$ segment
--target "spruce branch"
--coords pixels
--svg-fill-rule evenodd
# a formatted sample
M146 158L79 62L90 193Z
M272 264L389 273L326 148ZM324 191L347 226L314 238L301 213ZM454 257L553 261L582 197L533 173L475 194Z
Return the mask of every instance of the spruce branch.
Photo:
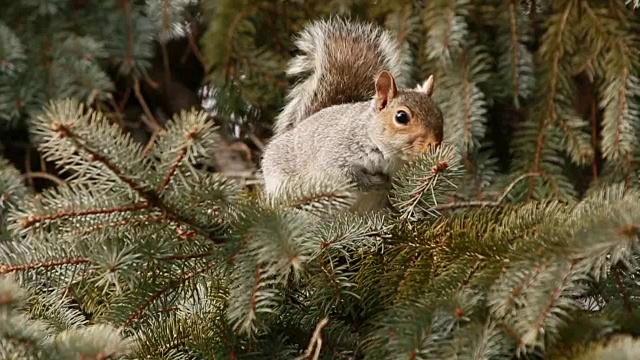
M512 354L512 343L509 338L495 321L489 319L483 323L479 322L473 322L455 332L452 341L451 349L444 352L443 358L478 359L510 359Z
M526 194L527 198L548 196L548 189L539 185L549 185L555 196L569 199L575 197L575 190L563 172L564 165L563 152L568 154L575 164L588 164L595 153L590 144L590 135L586 131L588 124L576 114L572 100L575 96L575 85L570 76L570 66L565 60L565 54L574 52L578 35L572 25L578 20L578 5L576 0L554 2L554 12L547 23L547 28L538 51L541 81L534 92L538 95L532 116L523 123L516 134L513 144L516 149L516 167L521 171L541 173L542 182L536 182L530 179Z
M108 52L104 49L103 44L90 37L67 34L57 34L54 38L56 45L53 52L50 68L52 91L60 98L71 97L84 100L86 104L91 104L98 100L108 100L115 87L113 82L102 68L100 62L108 58Z
M445 142L456 145L459 152L466 158L480 147L480 140L485 136L487 117L487 105L486 96L480 88L480 85L488 80L491 61L486 48L477 44L470 38L468 48L453 55L448 63L439 69L438 80L438 90L434 95L434 99L440 107L446 120L444 132L446 135ZM457 93L461 96L446 96L451 93Z
M211 35L211 40L204 43L203 53L207 63L207 69L220 67L228 72L233 78L237 78L237 74L232 64L234 49L234 42L237 42L236 38L242 36L241 31L243 23L247 21L247 17L251 16L258 8L257 4L251 7L247 1L230 1L226 0L218 4L215 9L215 17L222 20L213 22L205 33L205 36Z
M8 233L9 222L8 215L11 211L16 211L16 208L21 200L27 196L27 190L22 181L19 171L7 160L0 156L0 244L11 240Z
M553 290L546 305L541 312L530 330L520 337L525 344L533 342L541 333L545 326L549 321L553 311L558 304L562 293L567 287L571 275L574 269L575 263L571 262L567 270L562 275L560 282ZM561 314L564 311L554 310ZM547 332L547 336L549 336L549 330L544 330Z
M167 186L175 174L178 168L178 167L183 160L186 155L188 148L189 147L185 146L180 149L180 150L175 162L170 169L169 172L164 179L157 190L158 192L162 192Z
M427 210L442 202L455 190L456 186L453 181L461 176L462 172L460 157L453 147L445 143L436 148L432 148L412 162L406 165L396 174L390 199L393 205L402 213L401 218L407 220L416 218L418 213L424 213L434 215Z
M469 2L465 0L440 0L427 2L424 12L424 18L423 22L428 29L427 36L427 46L426 50L427 58L431 60L437 60L445 63L449 62L454 54L465 47L468 36L469 29L465 18L469 13L468 6Z
M536 281L542 272L546 270L550 265L546 263L541 263L532 270L524 274L513 274L517 275L521 278L506 295L506 297L498 298L490 298L490 305L497 318L501 318L507 315L511 308L519 305L519 300L521 295L524 290ZM497 294L497 292L493 294Z
M576 259L583 259L588 262L591 273L596 280L606 277L612 264L626 266L629 270L637 268L638 262L635 256L640 253L639 233L640 225L640 214L635 203L620 202L608 214L604 212L599 213L600 218L591 220L585 218L581 219L586 226L576 232L576 243L571 246Z
M473 201L455 202L437 205L431 208L428 212L437 212L443 210L447 210L464 208L477 207L493 207L503 205L506 199L515 186L521 181L526 178L539 176L541 174L533 173L526 173L520 175L510 183L500 195L497 200L493 201Z
M89 215L103 215L117 213L122 213L135 212L141 210L148 209L151 205L148 203L142 203L140 204L130 205L126 206L102 209L92 209L81 211L69 211L59 210L54 214L46 216L42 216L30 215L19 220L19 223L22 228L26 230L40 223L53 221L65 218L88 216Z
M65 259L61 259L42 262L38 262L26 264L16 265L0 265L0 274L13 273L11 272L34 270L43 268L46 269L59 266L70 265L77 265L87 263L90 261L86 258L69 258Z
M150 60L154 54L154 28L149 18L145 16L139 16L140 10L132 0L123 0L119 3L122 9L122 15L118 20L120 23L114 35L118 39L109 44L112 48L113 56L119 71L121 74L144 78L147 74L147 70L152 66Z
M142 149L130 136L123 136L122 129L109 123L102 113L91 109L85 109L85 105L72 99L66 99L51 102L37 118L31 131L39 142L39 147L45 159L55 162L66 171L73 170L75 179L101 179L95 184L105 186L112 185L113 181L121 181L140 194L147 186L145 176L149 174L151 164L149 160L142 157ZM112 183L105 179L104 170L113 175Z
M579 305L575 299L584 293L583 283L586 277L584 262L551 255L550 261L521 261L510 266L494 284L489 297L491 313L513 330L516 337L519 341L518 351L524 351L528 348L542 345L547 342L553 342L560 329L568 319L570 312L577 309ZM519 283L517 287L513 287L515 281Z
M326 267L324 264L320 265L322 271L326 276L326 278L329 282L332 288L333 288L334 294L337 300L340 300L340 289L338 283L333 277L331 273Z
M241 240L238 245L238 249L232 249L234 269L231 273L230 286L230 297L237 300L229 304L227 316L233 328L240 332L252 335L263 325L263 318L280 306L283 298L282 287L290 281L296 282L300 280L309 261L309 249L303 245L309 240L309 231L313 229L315 219L302 212L287 212L280 209L253 207L242 213L235 228L239 228L236 235Z
M119 327L121 329L129 326L131 322L140 316L150 305L161 297L180 288L181 285L193 278L211 269L218 265L215 263L209 263L208 265L201 269L197 271L184 275L181 279L170 284L154 294L136 309Z
M236 286L232 285L230 294L236 301L232 302L228 309L227 315L234 329L245 333L252 334L256 332L257 326L258 314L269 312L279 299L278 292L274 289L275 281L266 276L265 271L264 264L257 263L251 266L245 262L243 274L237 270L237 277L242 276L242 279L233 279ZM246 273L250 266L254 269Z
M548 121L553 120L555 113L555 109L554 102L557 90L558 74L560 70L560 60L561 52L557 49L552 53L549 91L546 97L545 108L546 110L539 128L533 164L533 172L539 172L542 153L543 142ZM565 7L560 18L558 20L558 29L555 31L557 38L554 45L559 47L562 43L562 38L567 26L569 15L574 5L574 0L566 1ZM531 195L533 183L529 182L529 195Z
M332 262L338 258L352 253L358 251L374 251L380 247L382 239L386 236L385 232L393 225L387 223L386 218L381 215L370 215L366 216L350 213L345 213L330 221L325 222L317 228L313 230L308 240L301 245L308 248L305 252L310 253L311 259L324 259Z
M156 139L156 143L153 149L153 154L160 160L156 171L161 174L166 174L156 188L156 193L164 193L176 175L182 179L189 177L199 180L199 172L192 166L203 159L211 158L219 138L215 127L207 114L203 111L183 111L176 114L167 125L166 130Z
M504 82L504 86L497 90L499 94L510 96L516 108L520 108L522 100L529 98L533 89L534 81L534 68L533 57L526 45L531 39L530 29L528 20L522 8L521 2L514 0L503 0L500 6L497 10L499 34L497 40L497 44L500 51L498 58L498 73Z
M360 288L368 288L358 277L359 264L369 255L384 249L383 242L384 234L389 225L385 224L384 217L376 215L365 216L349 213L339 215L338 219L325 221L316 228L311 230L312 235L302 243L302 252L308 254L307 267L304 278L305 284L312 290L311 295L306 302L314 315L323 316L331 312L333 308L337 307L353 298L360 298L361 293Z
M5 81L9 79L4 77L10 77L25 70L26 64L25 65L26 56L24 47L18 37L4 22L0 21L0 81Z
M161 45L166 45L170 40L182 38L190 32L191 21L187 19L189 6L198 5L198 1L192 0L181 0L177 1L161 0L146 0L146 12L154 24L157 34L156 36ZM162 65L166 67L167 63Z
M173 207L156 192L152 188L152 183L143 176L152 174L151 167L151 160L142 156L140 147L132 144L130 138L123 137L119 130L106 126L104 118L98 113L91 111L85 115L83 105L71 100L56 103L52 103L43 116L39 117L37 132L46 141L41 144L45 155L66 165L83 166L83 169L92 168L89 173L97 173L99 168L93 164L99 164L110 173L120 182L128 186L143 203L132 207L153 208L158 209L170 220L178 222L207 237L211 236L211 231L191 217L187 216ZM109 145L122 157L103 154L106 150L98 150L100 142L105 141L94 138L88 127L94 124L105 131L104 135L114 143ZM66 157L60 153L62 147L70 145L79 154ZM188 120L204 123L205 116L201 113L191 116L181 113ZM203 131L207 131L207 125L198 129ZM188 137L199 137L194 134ZM205 142L198 145L209 144Z
M509 4L509 11L511 42L513 64L511 68L511 72L513 80L513 84L514 102L518 108L518 102L519 86L520 82L517 65L519 63L520 55L520 44L518 40L518 32L516 26L516 0L511 0Z
M301 181L298 179L292 179L285 181L274 195L270 196L263 200L269 207L283 209L289 211L301 211L321 216L325 216L348 208L354 204L355 198L355 186L348 179L329 175L322 175L313 178L309 181Z
M13 127L25 115L32 115L38 113L41 109L46 99L44 85L42 82L42 74L41 69L34 69L31 71L22 71L10 76L0 76L0 129L8 127Z
M446 350L448 341L457 329L467 324L474 312L474 308L479 304L481 297L467 290L444 299L432 298L424 295L414 299L409 299L385 311L382 317L376 320L376 328L371 335L371 343L367 344L365 351L367 357L384 359L400 354L409 359L415 359L442 358Z
M582 4L585 14L581 28L585 28L594 51L599 50L603 65L596 67L595 72L603 80L599 86L600 96L599 106L603 110L602 149L604 158L614 161L625 161L628 154L632 152L632 144L635 143L636 135L632 120L640 111L640 106L635 98L640 94L639 88L640 84L635 66L640 60L640 56L635 46L637 40L634 31L634 26L629 24L633 21L626 12L614 13L616 11L608 7L594 8L587 3Z
M141 217L135 217L132 219L124 219L117 221L110 222L103 224L96 225L89 227L85 228L81 228L76 231L72 231L72 234L79 235L87 235L93 232L97 232L105 230L111 228L121 227L125 227L131 225L143 225L151 223L160 223L165 220L170 221L166 219L166 217L162 215L146 215Z
M120 333L107 324L99 324L86 326L76 312L67 310L68 302L62 301L53 301L58 296L39 293L29 294L17 285L15 281L3 275L0 279L0 299L9 301L5 303L0 302L0 356L6 357L21 356L28 359L59 358L98 358L102 359L119 358L126 354L131 343L122 337ZM26 301L26 295L36 295L45 297L37 301ZM62 322L61 326L54 325L52 317ZM44 319L38 319L49 311L53 312Z
M618 269L617 268L613 270L615 274L616 282L620 290L620 295L622 296L623 302L625 309L628 313L632 313L632 309L628 291L625 286L622 280L620 269Z
M55 347L63 357L72 358L70 357L102 359L118 358L128 353L132 345L130 339L123 338L119 330L113 328L107 324L98 324L77 329L64 331L55 338Z

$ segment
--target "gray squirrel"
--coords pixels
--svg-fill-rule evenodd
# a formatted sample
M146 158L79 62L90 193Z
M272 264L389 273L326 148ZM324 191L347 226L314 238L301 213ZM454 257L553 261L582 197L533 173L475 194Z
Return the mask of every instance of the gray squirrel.
M288 75L307 76L296 84L287 95L286 104L276 119L273 138L266 146L261 163L265 194L274 195L285 180L296 178L306 180L320 176L334 176L351 182L359 192L353 210L368 211L380 209L388 205L388 193L394 173L403 165L432 146L439 146L443 137L443 114L431 98L434 88L434 78L432 74L422 83L411 89L405 85L408 72L407 59L399 49L396 39L387 31L368 23L334 17L311 22L299 33L295 43L302 53L291 60L287 70Z

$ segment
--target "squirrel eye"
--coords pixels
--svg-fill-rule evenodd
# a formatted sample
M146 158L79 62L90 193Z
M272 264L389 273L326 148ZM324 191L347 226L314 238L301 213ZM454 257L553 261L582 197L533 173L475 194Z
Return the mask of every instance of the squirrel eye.
M395 121L400 124L405 125L409 123L410 119L409 120L409 116L405 111L399 110L395 115Z

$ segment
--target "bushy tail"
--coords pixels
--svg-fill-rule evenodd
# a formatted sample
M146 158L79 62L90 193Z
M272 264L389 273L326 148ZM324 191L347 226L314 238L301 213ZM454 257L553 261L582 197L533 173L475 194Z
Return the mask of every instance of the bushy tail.
M394 36L389 32L371 24L333 17L329 19L315 21L306 26L298 35L295 44L302 53L290 61L287 71L287 75L301 78L286 96L286 104L276 120L274 130L277 135L293 128L300 122L321 109L334 105L369 100L375 93L375 76L383 69L390 71L394 76L399 87L403 87L409 79L409 58L406 53L404 43L399 46Z

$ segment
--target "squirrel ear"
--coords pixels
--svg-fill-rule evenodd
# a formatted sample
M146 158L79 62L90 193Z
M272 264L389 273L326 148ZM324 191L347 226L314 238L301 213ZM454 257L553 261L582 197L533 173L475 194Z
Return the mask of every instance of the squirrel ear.
M417 91L424 92L427 96L431 96L433 94L434 88L434 76L430 75L426 81L422 84L419 84L416 88Z
M375 82L376 94L376 106L379 111L385 108L389 102L396 96L397 92L397 88L395 80L389 71L383 70L378 76Z

